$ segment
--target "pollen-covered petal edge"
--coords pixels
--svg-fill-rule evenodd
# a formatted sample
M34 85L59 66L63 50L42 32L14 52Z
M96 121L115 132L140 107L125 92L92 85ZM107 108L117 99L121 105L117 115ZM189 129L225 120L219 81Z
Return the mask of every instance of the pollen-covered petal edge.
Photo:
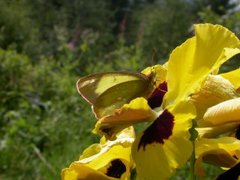
M142 97L140 97L133 100L128 104L123 105L120 109L115 110L113 114L102 118L96 123L95 128L93 132L104 136L111 140L115 139L117 133L121 131L123 129L134 124L147 121L151 121L155 119L156 115L156 113L150 108L146 99Z

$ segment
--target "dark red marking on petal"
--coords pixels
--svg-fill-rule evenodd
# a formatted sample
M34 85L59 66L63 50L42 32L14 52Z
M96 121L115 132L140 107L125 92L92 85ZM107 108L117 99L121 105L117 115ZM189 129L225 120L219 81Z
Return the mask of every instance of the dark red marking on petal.
M231 180L229 179L234 180L238 180L238 178L240 175L240 163L238 163L238 164L228 170L219 176L218 176L216 180Z
M240 125L239 125L236 131L235 136L236 138L240 140Z
M235 155L233 155L233 159L234 158L238 160L238 157Z
M146 146L147 145L153 143L158 143L163 144L164 142L164 140L168 139L172 134L172 132L174 124L174 117L168 110L164 110L162 114L145 130L141 138L138 147L138 151L142 146L144 151Z
M152 109L158 107L160 107L162 103L163 99L164 96L167 91L167 82L165 81L163 82L154 90L152 94L148 99L148 104Z
M111 165L110 166L107 170L107 171L106 175L112 177L116 178L120 178L125 171L126 173L126 168L124 163L119 159L114 159L116 160L111 161Z

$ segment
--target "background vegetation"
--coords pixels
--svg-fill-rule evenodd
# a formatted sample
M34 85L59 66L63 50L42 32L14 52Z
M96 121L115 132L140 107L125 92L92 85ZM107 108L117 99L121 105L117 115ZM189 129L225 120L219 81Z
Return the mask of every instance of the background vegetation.
M93 0L0 0L0 145L0 179L30 180L34 179L38 180L59 179L61 170L79 157L82 150L100 138L91 134L95 121L88 104L84 102L75 89L75 83L79 77L92 73L117 70L138 71L147 66L164 62L173 48L181 43L193 34L192 27L194 23L204 22L219 23L229 28L240 37L240 6L238 1L222 0L105 0L98 1ZM240 66L239 60L227 64L223 70ZM185 179L187 171L179 171L175 179ZM215 177L218 170L210 169L206 179ZM154 51L157 58L151 58Z

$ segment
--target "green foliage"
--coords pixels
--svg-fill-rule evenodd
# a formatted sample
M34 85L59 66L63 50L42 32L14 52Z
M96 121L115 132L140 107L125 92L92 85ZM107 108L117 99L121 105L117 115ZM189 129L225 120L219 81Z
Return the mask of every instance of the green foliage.
M87 43L83 43L80 47L83 51L78 60L73 60L75 56L73 52L66 48L62 50L59 60L48 58L44 58L36 63L32 63L28 56L20 54L13 50L0 50L0 82L1 86L0 103L0 135L4 138L0 140L0 169L3 174L2 178L7 179L15 176L19 179L35 179L33 178L47 179L58 178L62 168L68 166L70 162L78 159L80 152L90 144L98 140L99 137L89 136L95 122L95 118L90 111L90 106L80 98L75 88L75 84L80 75L75 75L79 73L85 75L94 71L106 71L121 68L129 71L131 66L137 70L141 65L139 52L133 47L126 47L122 45L118 50L112 52L108 56L109 65L106 66L100 62L91 66L91 60L88 65L84 60L94 58L91 54L91 49ZM126 63L121 64L120 61Z
M58 177L61 169L67 165L70 161L78 158L79 152L96 138L89 135L95 119L87 109L89 109L76 92L74 84L77 79L75 75L70 74L64 67L58 66L52 59L43 59L37 64L33 65L27 56L18 54L14 51L7 51L1 50L0 53L1 64L0 68L1 76L1 85L2 89L0 97L0 110L1 125L0 134L3 138L0 142L0 168L4 175L3 178L15 176L19 179L34 179L37 177L41 179L51 179L50 177Z
M192 5L183 0L178 1L172 0L167 1L158 1L153 4L148 4L143 7L138 9L134 17L139 25L137 31L138 31L136 39L138 37L137 43L142 47L144 52L150 52L144 56L150 59L152 50L156 50L158 59L162 61L167 59L169 54L169 50L173 49L178 45L182 43L185 39L189 37L190 33L189 31L195 16L192 11Z
M111 18L112 13L108 9L110 5L109 5L108 1L81 0L83 1L74 0L70 3L66 0L59 1L51 0L52 1L41 0L37 1L25 0L13 1L15 0L7 1L0 1L0 47L4 48L8 48L10 47L15 48L20 52L24 52L31 56L32 58L37 59L42 56L56 55L63 44L71 43L76 47L83 39L85 31L92 31L102 36L98 40L97 44L101 44L102 45L97 47L104 51L103 45L107 46L112 39L111 30L107 27L111 26L109 19Z

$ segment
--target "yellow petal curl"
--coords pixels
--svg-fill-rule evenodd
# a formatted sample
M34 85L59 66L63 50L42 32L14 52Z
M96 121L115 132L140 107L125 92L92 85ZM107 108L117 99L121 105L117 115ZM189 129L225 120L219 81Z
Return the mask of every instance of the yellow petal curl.
M240 94L240 88L239 90L240 86L240 68L237 69L226 73L220 74L220 75L226 79L228 79L233 85L235 89L239 91Z
M216 138L223 135L229 135L230 132L234 132L238 126L240 124L237 122L233 123L229 123L216 126L202 127L197 127L196 129L198 133L198 137L200 138L204 137L205 138Z
M175 49L171 54L168 63L168 68L167 79L169 92L165 96L165 104L171 104L182 99L184 99L196 90L207 75L217 69L226 61L236 54L240 53L240 41L232 32L225 28L219 25L205 24L199 24L195 26L195 36L185 42L180 46Z
M201 165L202 161L215 165L216 165L228 168L232 167L239 162L240 154L240 141L235 138L231 137L223 137L221 138L213 139L201 138L196 141L195 144L196 161L195 166L195 174L199 176L203 176L206 174L205 173Z
M203 119L198 122L198 123L200 127L209 126L216 126L223 125L229 123L239 123L240 125L240 98L235 98L218 104L208 109L204 115Z
M201 119L208 108L222 102L230 99L237 98L238 96L234 88L230 82L226 79L221 76L217 75L209 75L203 82L200 87L199 91L192 95L190 101L192 101L194 104L197 110L197 120Z
M73 162L70 166L71 167L63 169L62 174L62 180L97 180L116 180L116 178L112 178L107 176L106 175L91 168L83 164L81 164L77 162Z
M142 98L137 98L133 100L128 104L123 105L120 109L115 110L113 115L106 116L100 119L95 126L95 128L93 132L98 134L103 135L109 139L114 139L116 134L122 130L123 129L136 123L155 120L156 116L157 116L155 112L150 108L146 99L141 97Z

